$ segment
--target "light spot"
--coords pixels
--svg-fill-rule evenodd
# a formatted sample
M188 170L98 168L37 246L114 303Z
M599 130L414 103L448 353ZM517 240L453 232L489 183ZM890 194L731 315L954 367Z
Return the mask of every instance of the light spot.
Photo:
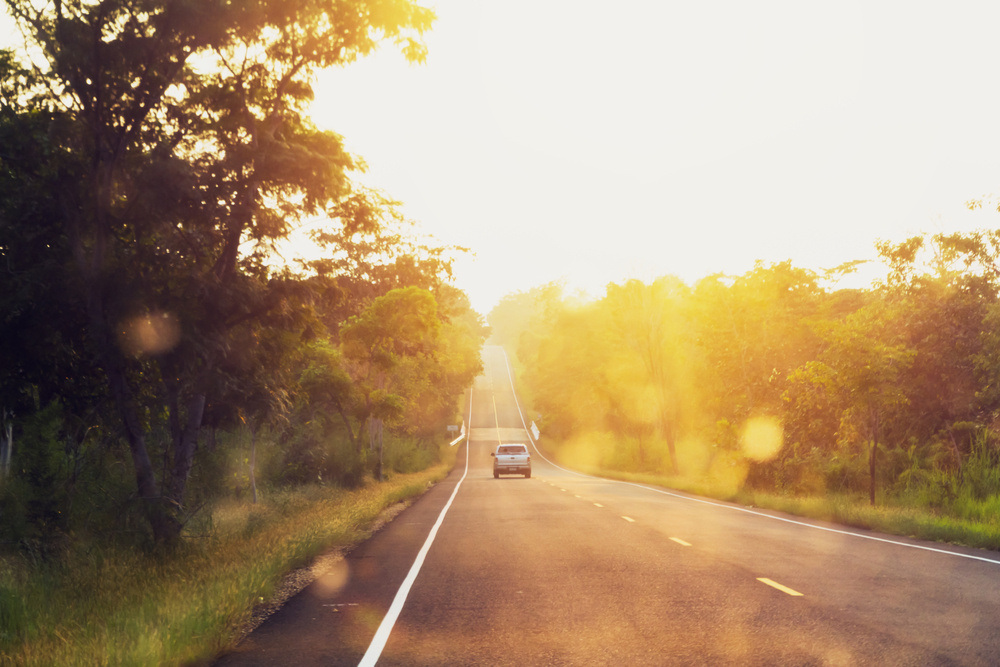
M320 595L328 599L338 594L346 585L350 579L350 568L348 562L342 559L338 561L322 576L317 579L314 584Z
M744 428L742 439L742 445L745 455L749 458L756 461L767 461L773 459L781 449L783 442L783 428L779 421L772 417L755 417L748 420Z
M146 314L131 318L123 322L119 330L119 340L122 347L125 351L135 356L144 355L157 355L168 351L176 345L180 338L180 327L175 317L171 313L153 311Z

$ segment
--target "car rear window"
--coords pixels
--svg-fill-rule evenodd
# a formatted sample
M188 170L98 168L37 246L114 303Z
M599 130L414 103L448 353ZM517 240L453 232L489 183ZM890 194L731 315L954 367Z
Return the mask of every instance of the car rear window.
M516 446L503 446L499 447L498 454L520 454L526 452L526 447L522 445Z

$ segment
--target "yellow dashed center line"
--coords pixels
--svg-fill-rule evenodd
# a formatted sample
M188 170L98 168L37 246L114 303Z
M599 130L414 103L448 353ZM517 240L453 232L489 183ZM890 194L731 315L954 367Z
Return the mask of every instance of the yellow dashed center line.
M683 546L692 546L691 544L679 538L674 537L670 537L669 539Z
M581 497L582 496L576 495L573 497L580 499Z
M560 491L565 492L566 490L567 489L561 488Z
M757 578L757 580L765 584L792 596L803 596L803 594L796 591L792 589L782 585L767 578Z
M594 506L601 508L604 506L598 503L594 503L593 502Z
M623 516L620 518L622 518L628 522L635 522L635 520L627 516Z

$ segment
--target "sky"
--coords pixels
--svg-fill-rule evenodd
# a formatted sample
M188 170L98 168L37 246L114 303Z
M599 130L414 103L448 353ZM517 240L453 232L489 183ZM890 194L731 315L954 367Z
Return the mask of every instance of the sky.
M312 111L318 125L342 135L347 149L366 160L368 171L353 178L402 202L404 213L441 242L473 249L457 261L455 282L485 315L503 295L555 281L600 298L608 283L674 274L691 284L712 273L740 274L752 269L755 261L782 262L819 271L856 259L875 259L876 240L899 242L913 235L1000 227L995 203L972 213L965 202L1000 193L1000 38L1000 2L775 1L669 0L418 0L438 13L434 29L424 37L430 52L424 65L409 65L390 42L369 58L321 74ZM839 285L861 288L880 275L879 266L869 265ZM6 19L0 30L17 43ZM304 231L297 246L307 254Z
M902 241L914 234L959 231L1000 226L995 206L973 213L964 204L1000 191L1000 91L995 80L1000 66L1000 3L729 1L441 0L424 3L438 12L425 65L409 65L390 43L369 59L321 75L313 110L317 124L343 135L347 149L363 157L370 169L356 179L404 203L403 211L437 240L474 249L457 263L456 283L484 315L504 295L556 280L600 298L609 282L674 274L691 283L713 273L741 274L757 261L785 262L819 271L856 259L875 259L875 240ZM860 287L878 273L874 267L840 284Z

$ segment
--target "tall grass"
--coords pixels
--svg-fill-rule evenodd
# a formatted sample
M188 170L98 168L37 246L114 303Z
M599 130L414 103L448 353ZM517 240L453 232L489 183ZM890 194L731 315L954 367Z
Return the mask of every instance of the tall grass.
M333 545L349 545L363 540L371 523L385 507L423 492L430 483L445 478L455 459L451 450L441 463L421 472L395 476L386 482L350 491L320 486L274 493L257 505L234 501L219 502L206 510L192 526L183 544L170 554L151 555L138 550L92 544L74 546L55 561L35 559L29 553L0 559L0 664L20 667L117 665L134 666L204 664L230 644L258 600L267 599L284 573L306 563Z
M866 493L855 490L867 486L862 456L849 460L805 461L797 473L798 482L780 491L755 489L746 483L749 466L736 452L693 447L683 442L677 446L685 475L673 475L664 459L663 443L647 443L640 456L639 443L635 438L614 438L606 434L594 434L562 443L544 438L541 444L561 463L585 473L619 480L675 489L693 494L896 535L1000 551L1000 453L990 447L986 438L976 442L964 465L961 480L954 472L930 469L920 476L906 475L907 485L881 485L875 507L870 504ZM861 484L831 485L826 478L843 478L848 467L851 475L860 476Z

